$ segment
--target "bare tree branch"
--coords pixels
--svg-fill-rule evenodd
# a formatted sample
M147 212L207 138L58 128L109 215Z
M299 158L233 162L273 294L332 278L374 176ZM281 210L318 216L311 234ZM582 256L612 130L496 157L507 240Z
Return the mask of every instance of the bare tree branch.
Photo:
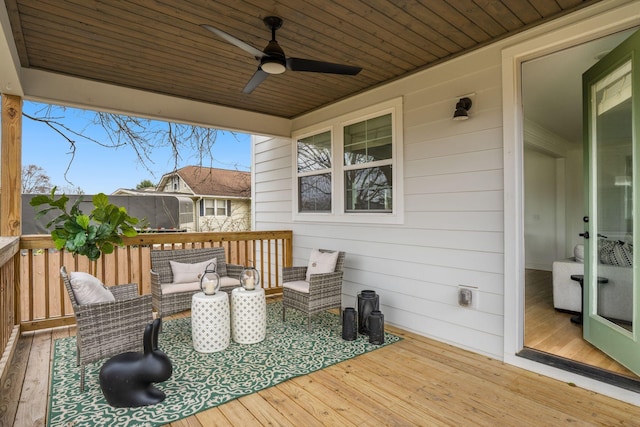
M31 164L21 168L22 192L24 194L45 194L50 192L53 187L50 178L42 167Z
M215 158L213 148L220 131L216 129L185 124L160 121L105 112L95 112L82 129L73 129L63 123L67 107L53 105L46 105L34 115L23 113L24 117L37 122L43 123L69 143L69 154L71 155L64 174L65 180L73 186L67 177L76 155L78 148L78 141L83 140L108 148L116 149L127 146L133 150L139 163L155 178L157 178L152 168L154 164L152 153L161 148L169 148L172 154L174 171L178 169L184 153L195 152L199 166L213 166ZM106 141L97 139L89 135L87 130L90 125L97 126L105 132ZM237 134L231 133L237 141Z

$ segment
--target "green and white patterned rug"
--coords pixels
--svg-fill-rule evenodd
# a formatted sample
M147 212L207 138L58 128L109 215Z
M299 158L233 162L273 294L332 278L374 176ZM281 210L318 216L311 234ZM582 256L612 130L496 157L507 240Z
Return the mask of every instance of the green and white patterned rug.
M400 337L386 333L383 346L370 344L367 336L359 335L355 341L346 341L341 338L340 316L326 312L312 317L312 331L307 333L306 318L294 310L287 311L287 321L283 323L281 317L281 302L267 304L267 337L262 343L247 345L232 343L225 351L206 354L196 352L192 347L190 317L164 322L158 345L173 361L173 374L170 379L157 385L167 396L164 401L156 405L138 408L114 408L107 403L100 389L98 375L104 360L87 365L85 392L79 392L79 370L76 366L76 348L75 337L57 339L55 345L48 417L48 425L52 427L87 426L159 426L184 418L242 396L250 394L292 378L310 373L398 341Z

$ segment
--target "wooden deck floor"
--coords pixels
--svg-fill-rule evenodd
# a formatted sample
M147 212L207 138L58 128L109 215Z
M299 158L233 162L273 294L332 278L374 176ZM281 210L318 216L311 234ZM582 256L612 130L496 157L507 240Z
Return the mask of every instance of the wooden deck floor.
M388 331L405 337L401 342L338 364L312 374L294 379L171 424L177 426L350 426L535 426L636 426L640 425L640 408L479 355L388 326ZM1 390L0 403L0 426L45 426L50 361L54 339L75 333L73 327L28 334L20 339L15 366Z

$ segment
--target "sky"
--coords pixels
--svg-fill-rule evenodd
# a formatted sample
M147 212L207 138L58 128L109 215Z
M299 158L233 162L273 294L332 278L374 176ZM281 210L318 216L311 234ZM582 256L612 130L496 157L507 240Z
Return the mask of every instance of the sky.
M174 169L174 159L169 148L157 149L151 155L153 163L146 162L149 170L139 161L132 147L106 148L93 142L77 139L77 147L75 156L65 179L65 172L71 159L70 143L44 123L37 122L23 116L22 153L22 166L33 164L43 168L45 173L51 178L51 183L61 189L80 188L88 195L102 192L108 195L120 188L134 188L145 179L157 184L163 174L170 172ZM212 150L213 164L207 159L203 160L203 166L249 171L251 163L251 135L224 131L219 133ZM107 140L105 134L101 127L91 123L95 112L70 108L56 110L57 121L72 129L88 135L99 141ZM180 153L178 168L190 165L197 165L200 161L196 153L184 148ZM36 115L46 104L25 101L23 107L25 114Z

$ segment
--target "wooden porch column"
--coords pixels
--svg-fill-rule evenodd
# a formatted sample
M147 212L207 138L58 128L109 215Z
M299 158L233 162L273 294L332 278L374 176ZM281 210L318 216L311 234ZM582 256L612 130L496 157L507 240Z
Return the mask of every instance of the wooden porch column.
M2 356L7 365L0 364L0 378L4 382L11 366L20 333L20 272L19 241L21 233L21 172L22 98L18 96L1 94L1 114L2 124L0 134L0 237L0 241L7 241L12 244L1 263L0 287L2 291L0 298L0 309L3 313L3 317L0 321L2 328L2 347L0 351L6 351ZM5 336L7 332L11 332L10 337ZM11 236L13 240L7 238Z
M20 236L22 231L21 226L21 198L22 192L21 173L22 161L21 157L22 139L22 98L18 96L2 94L2 123L0 157L0 236Z

